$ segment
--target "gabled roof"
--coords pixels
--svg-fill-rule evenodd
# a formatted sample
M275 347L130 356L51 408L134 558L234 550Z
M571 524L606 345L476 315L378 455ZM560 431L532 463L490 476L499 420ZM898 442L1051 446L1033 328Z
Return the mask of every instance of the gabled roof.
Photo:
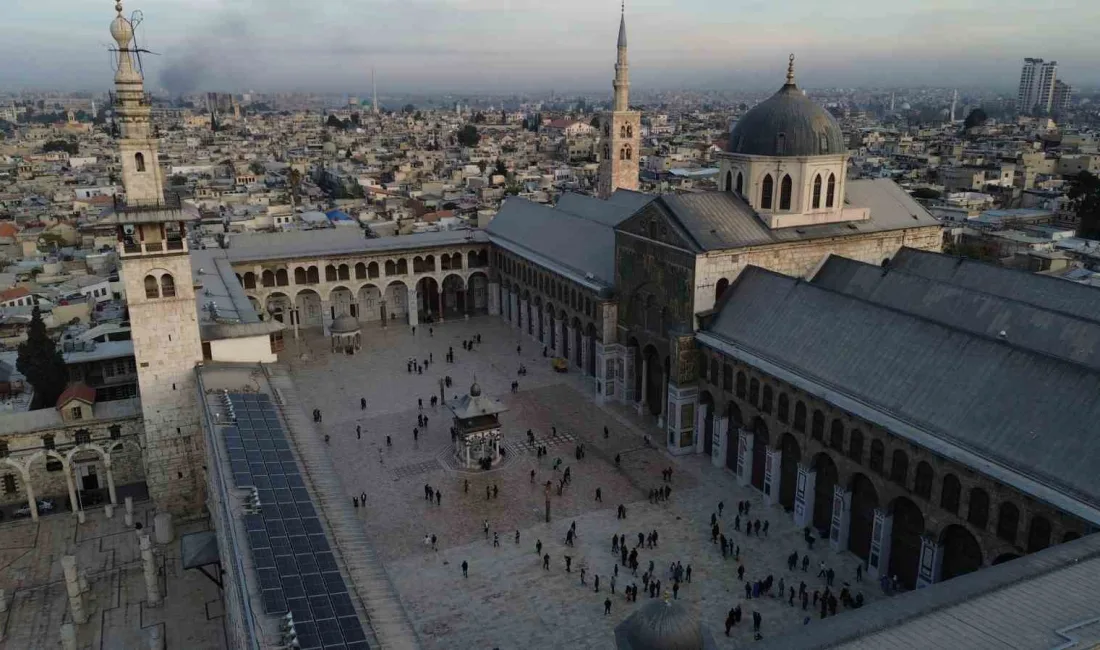
M735 281L718 315L697 335L702 344L717 348L937 454L949 458L1085 520L1100 524L1100 473L1095 471L1098 452L1093 440L1096 422L1100 420L1100 371L1012 345L1012 341L987 337L750 266Z
M648 203L656 198L655 196L626 190L617 190L606 200L571 192L562 193L555 207L559 210L606 225L614 227L629 217Z
M32 294L27 287L14 287L0 291L0 301L6 301L25 297Z
M56 409L63 409L70 401L77 400L83 402L89 405L94 405L95 401L95 390L81 382L74 382L67 387L59 397L56 403Z

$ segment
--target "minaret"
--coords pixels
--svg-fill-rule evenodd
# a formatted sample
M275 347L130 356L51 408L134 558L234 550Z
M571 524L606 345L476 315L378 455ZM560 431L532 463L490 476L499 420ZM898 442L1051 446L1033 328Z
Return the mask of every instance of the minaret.
M195 367L203 358L192 272L185 229L197 216L182 211L177 200L165 202L158 160L158 146L150 121L150 102L143 89L143 80L138 63L132 23L122 15L121 0L115 4L117 15L111 25L111 34L117 44L117 70L112 101L118 128L125 204L116 204L104 222L116 224L118 235L117 251L130 319L144 426L143 459L148 490L158 509L186 518L201 515L204 507L204 462Z
M373 108L373 112L375 115L379 114L379 110L377 90L375 70L372 66L372 84L373 100L372 104Z
M637 190L639 186L638 172L639 168L638 159L640 152L640 113L629 109L629 73L624 2L622 9L617 45L617 55L613 85L614 95L612 111L604 115L601 121L602 135L601 160L599 175L598 195L606 200L618 188Z
M958 95L956 88L953 92L953 97L950 110L950 122L954 123L956 119L956 111Z

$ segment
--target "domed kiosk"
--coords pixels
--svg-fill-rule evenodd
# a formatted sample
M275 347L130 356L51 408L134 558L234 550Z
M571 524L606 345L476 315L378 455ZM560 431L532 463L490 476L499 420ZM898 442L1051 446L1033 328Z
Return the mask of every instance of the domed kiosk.
M726 150L718 154L721 189L738 195L773 229L869 219L869 210L844 207L845 180L848 155L845 139L839 124L830 113L807 97L794 81L794 56L790 55L786 82L773 96L754 107L736 121L730 132Z
M469 389L469 394L446 404L454 416L453 450L460 467L467 469L477 469L488 470L501 461L502 455L500 447L502 436L499 414L509 410L502 403L490 397L482 395L481 389L475 380Z
M652 602L640 608L615 628L615 640L617 650L710 650L717 648L713 636L685 606L666 597L666 600Z
M334 319L329 328L332 348L333 353L342 351L349 355L361 350L361 337L360 324L356 318L348 314L342 314Z

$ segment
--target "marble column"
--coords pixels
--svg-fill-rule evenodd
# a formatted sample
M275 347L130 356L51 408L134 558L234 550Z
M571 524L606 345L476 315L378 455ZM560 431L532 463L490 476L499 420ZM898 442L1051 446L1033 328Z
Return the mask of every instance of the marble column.
M892 515L884 509L875 509L874 514L870 553L868 563L868 573L873 579L878 579L889 573L889 565L892 537Z
M488 285L488 311L489 315L499 316L501 311L501 303L500 298L501 286L499 282L490 282Z
M799 528L812 527L814 506L816 473L808 465L798 464L794 510L794 524Z
M754 433L743 429L738 430L738 440L736 472L738 479L738 484L742 486L747 486L751 484L752 478L753 465L752 460L754 448Z
M444 293L442 283L438 284L437 299L438 322L440 323L444 322Z
M725 463L726 451L727 445L731 444L728 433L729 423L729 419L715 414L713 417L713 437L711 461L713 466L718 467L723 467Z
M850 526L851 504L851 492L839 485L834 485L833 496L832 516L830 532L830 546L836 552L844 552L848 547Z
M918 568L916 585L918 589L939 582L942 578L942 567L944 547L938 544L933 537L926 535L921 537L921 550Z
M407 298L407 312L408 324L412 327L418 326L418 310L419 308L417 292L415 286L408 288Z
M769 506L774 505L778 500L779 477L781 464L782 450L778 448L768 448L766 454L763 487L764 503Z
M332 304L330 300L321 300L321 315L323 332L326 336L330 334L330 330L331 324L334 319L332 315Z
M149 535L141 535L139 539L140 552L142 561L143 572L146 586L148 605L154 607L159 605L161 601L161 595L159 585L157 569Z

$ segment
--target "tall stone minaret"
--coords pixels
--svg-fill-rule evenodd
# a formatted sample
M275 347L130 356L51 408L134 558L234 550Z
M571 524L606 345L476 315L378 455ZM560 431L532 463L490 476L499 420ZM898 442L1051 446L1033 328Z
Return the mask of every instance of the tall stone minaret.
M192 270L185 229L198 216L183 212L177 201L165 201L156 140L150 118L150 102L144 92L142 75L135 59L137 54L132 23L122 15L122 2L118 0L110 31L117 45L117 69L112 102L120 134L119 148L126 199L105 220L116 225L118 236L117 250L131 326L144 426L143 459L148 490L158 509L186 518L201 516L204 506L204 460L195 367L203 358Z
M379 114L379 108L376 82L375 71L372 66L372 87L373 99L372 103L373 107L373 112L375 115Z
M604 115L601 121L602 139L598 192L600 198L606 199L618 188L637 190L639 186L640 122L640 113L629 109L629 69L627 51L627 38L625 22L625 6L623 4L617 44L617 60L615 66L615 77L613 82L614 98L612 111Z

